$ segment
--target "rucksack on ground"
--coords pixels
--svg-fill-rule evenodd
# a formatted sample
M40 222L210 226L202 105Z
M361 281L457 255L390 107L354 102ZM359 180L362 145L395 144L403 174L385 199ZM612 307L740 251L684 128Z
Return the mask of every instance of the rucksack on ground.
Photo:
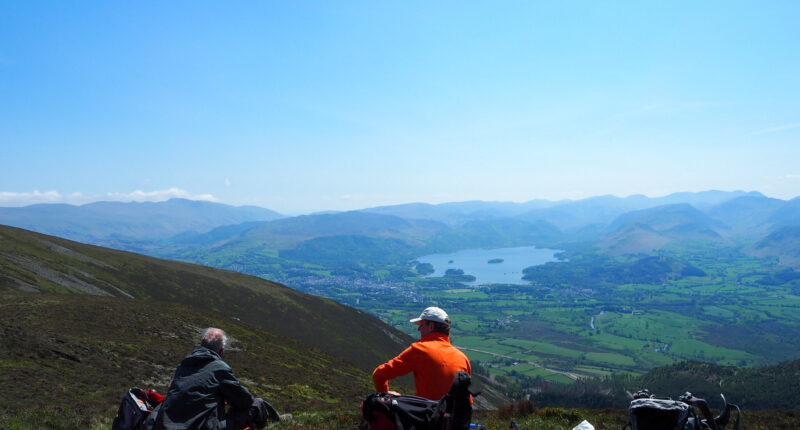
M123 396L112 426L112 430L139 430L141 425L154 409L157 406L163 401L164 396L154 391L144 390L136 387L128 390Z
M396 395L385 393L374 393L368 396L362 403L361 407L363 417L368 423L370 430L449 430L468 430L471 420L472 411L470 396L480 394L471 390L471 377L467 372L459 371L455 376L449 392L441 399L437 401L410 395Z
M647 390L642 390L635 394L629 408L629 420L628 424L632 430L726 430L733 417L733 430L739 430L741 423L741 410L737 405L729 404L722 394L723 406L719 415L714 417L706 401L687 392L677 400L656 397Z

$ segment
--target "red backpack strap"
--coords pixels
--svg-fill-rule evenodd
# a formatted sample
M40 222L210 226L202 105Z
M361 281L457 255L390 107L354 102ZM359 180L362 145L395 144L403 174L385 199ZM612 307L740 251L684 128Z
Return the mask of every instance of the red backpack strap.
M145 391L147 398L148 402L154 407L157 405L162 403L165 397L165 396L155 391Z

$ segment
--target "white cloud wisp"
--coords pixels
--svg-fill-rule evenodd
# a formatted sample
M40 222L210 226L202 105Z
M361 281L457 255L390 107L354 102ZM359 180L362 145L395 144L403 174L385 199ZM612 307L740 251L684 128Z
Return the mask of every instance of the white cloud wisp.
M138 202L157 202L164 201L174 198L193 200L217 202L217 198L210 194L199 194L195 195L183 189L174 187L164 190L147 191L137 190L127 193L115 192L97 195L88 195L78 192L63 194L54 190L42 192L35 190L31 192L14 192L0 191L0 206L9 206L16 207L44 203L61 203L79 205L99 201Z

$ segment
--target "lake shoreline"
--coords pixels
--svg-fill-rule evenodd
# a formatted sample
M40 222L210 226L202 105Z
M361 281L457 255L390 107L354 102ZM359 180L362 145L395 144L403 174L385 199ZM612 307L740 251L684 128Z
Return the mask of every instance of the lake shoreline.
M474 286L496 284L526 285L530 283L522 279L523 269L527 267L562 261L555 256L563 250L525 246L518 247L486 249L480 248L461 250L453 253L431 254L419 257L416 261L430 264L434 268L434 273L424 276L428 278L441 278L447 270L462 270L465 275L475 276L475 281L462 283L466 285Z

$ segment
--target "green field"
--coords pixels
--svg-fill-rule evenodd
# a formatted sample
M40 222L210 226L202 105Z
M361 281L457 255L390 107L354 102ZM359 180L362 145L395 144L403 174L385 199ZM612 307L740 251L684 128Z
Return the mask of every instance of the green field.
M458 277L426 278L418 271L409 250L371 242L349 253L324 252L325 260L308 252L281 252L264 248L220 250L203 255L212 266L238 265L261 276L279 281L299 290L330 298L372 314L416 338L416 327L407 322L427 306L437 305L445 309L454 321L452 341L491 374L508 378L571 381L565 374L587 378L622 373L640 374L655 367L686 360L707 361L723 365L756 366L797 358L800 347L800 277L777 264L777 259L750 257L734 246L709 243L668 247L648 255L609 256L579 245L564 253L564 261L525 269L528 285L467 286ZM383 253L383 259L372 258L375 252ZM530 364L535 370L519 371ZM189 261L199 256L183 254Z
M796 358L800 339L800 281L794 279L784 283L771 282L774 274L784 269L771 260L748 257L729 248L709 246L660 252L659 257L690 264L704 272L705 276L673 276L658 283L599 281L589 275L597 258L591 253L580 254L574 263L554 263L550 269L538 269L542 280L533 280L530 286L508 285L466 286L429 278L407 277L403 288L361 291L357 306L414 336L418 334L408 320L426 306L437 305L447 310L453 320L453 343L463 348L473 361L483 364L489 373L508 378L540 378L565 382L573 381L565 373L579 377L593 377L625 372L640 374L652 368L684 360L708 361L723 365L756 366ZM335 300L353 303L352 291L338 293L336 288L325 290ZM619 257L612 264L631 265L635 257Z

